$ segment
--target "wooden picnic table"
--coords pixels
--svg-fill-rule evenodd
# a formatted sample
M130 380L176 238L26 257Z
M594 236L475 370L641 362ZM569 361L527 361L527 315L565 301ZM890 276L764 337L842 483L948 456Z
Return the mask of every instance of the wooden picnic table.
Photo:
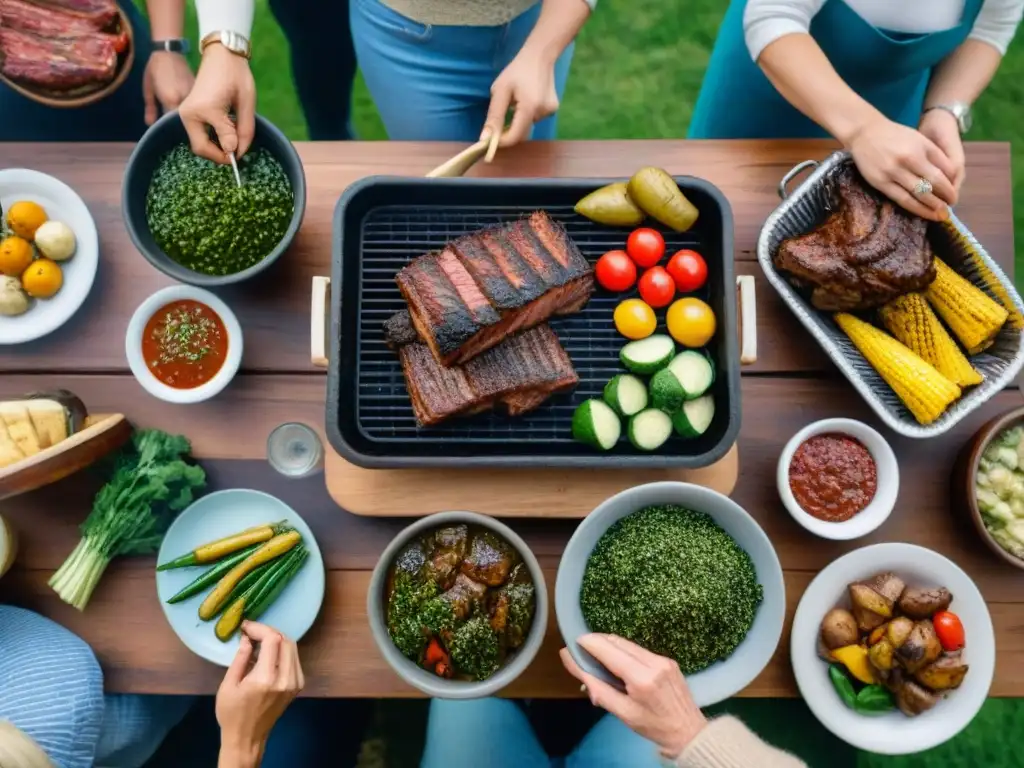
M0 167L31 165L74 186L92 210L100 232L101 264L93 294L72 321L46 339L0 351L0 398L56 385L77 392L94 412L123 412L136 424L186 433L210 476L210 489L251 487L274 494L298 510L313 528L329 569L326 598L318 620L301 645L309 695L375 697L416 695L389 668L373 644L365 614L366 583L381 551L407 520L355 517L334 505L320 475L296 481L277 476L265 461L265 441L273 426L293 419L323 428L326 375L309 364L310 278L329 274L333 208L341 192L351 183L370 174L421 175L458 151L449 143L299 143L306 171L309 199L304 224L289 253L261 278L219 292L238 314L246 335L243 369L229 389L210 403L176 407L148 396L127 370L123 339L130 314L149 294L171 282L136 253L123 226L120 210L121 180L131 145L0 145ZM900 462L901 483L898 507L881 531L854 543L827 542L802 530L783 509L775 488L776 461L785 442L804 424L823 417L848 416L879 425L876 418L779 300L756 264L755 244L762 222L778 202L776 187L783 174L801 160L825 157L835 145L814 141L689 142L683 141L579 141L529 144L500 154L493 165L474 168L478 175L626 177L645 163L708 179L726 193L735 214L737 273L755 275L758 295L759 359L743 374L739 482L733 496L767 530L784 566L790 618L805 587L819 569L850 549L881 541L911 541L950 556L976 580L990 607L997 634L998 657L993 696L1024 696L1024 573L1001 564L980 543L963 509L950 508L949 471L962 444L985 420L1020 403L1018 391L1007 390L944 437L920 443L888 434ZM46 582L74 546L100 480L84 473L2 504L0 509L23 543L16 567L0 581L0 600L33 608L70 628L96 649L110 692L213 693L223 671L191 654L172 632L156 599L152 557L122 558L109 569L84 614L60 602ZM1014 249L1009 145L971 143L959 215L1008 273L1012 271ZM552 614L546 644L528 671L505 693L519 697L579 696L579 686L562 670L556 653L561 644ZM572 521L512 521L542 562L551 588L560 555L576 524ZM787 628L771 664L744 693L753 696L795 696ZM410 508L414 508L417 489L410 487Z

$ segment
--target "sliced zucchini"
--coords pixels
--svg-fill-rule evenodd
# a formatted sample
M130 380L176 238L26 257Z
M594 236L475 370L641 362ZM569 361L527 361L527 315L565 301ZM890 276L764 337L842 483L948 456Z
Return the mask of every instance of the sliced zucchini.
M638 450L653 451L661 447L671 436L673 426L671 418L663 411L652 408L643 411L631 418L628 427L628 437L630 441Z
M601 400L590 399L583 402L574 413L572 421L572 430L574 438L581 442L598 448L602 450L610 450L618 441L621 435L622 425L619 417L611 407Z
M603 399L617 414L628 417L640 412L647 407L648 399L647 388L642 380L632 374L618 374L609 381L603 392Z
M703 395L710 387L714 379L714 370L707 356L700 352L692 350L686 350L673 358L667 368L675 375L684 391L686 400L693 400Z
M705 433L713 419L715 411L713 395L706 395L699 398L685 402L681 408L673 414L672 419L673 426L678 434L683 437L697 437Z
M652 374L668 365L675 353L675 344L671 337L661 334L657 334L644 339L631 342L625 345L620 352L620 360L627 369L634 373L647 375Z
M649 385L650 400L652 406L669 414L673 413L681 407L686 399L686 393L676 374L671 369L661 369L651 379Z

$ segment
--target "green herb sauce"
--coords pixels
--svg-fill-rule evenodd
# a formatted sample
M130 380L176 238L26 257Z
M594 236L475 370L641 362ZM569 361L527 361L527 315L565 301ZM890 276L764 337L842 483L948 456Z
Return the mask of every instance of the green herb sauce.
M294 194L284 168L266 149L252 149L237 162L243 185L237 186L231 167L220 165L194 155L186 144L182 144L168 152L160 161L147 193L147 220L155 241L166 254L186 268L207 275L227 275L242 271L260 262L281 242L289 226L294 210Z
M497 671L500 665L500 649L498 639L489 622L484 616L476 616L458 627L453 634L449 646L452 661L457 671L475 680L486 679Z
M438 634L454 627L456 622L455 614L450 603L440 598L438 585L432 581L421 581L405 571L396 571L387 610L387 626L393 641L401 653L412 660L418 662L432 634Z
M619 635L631 640L653 652L676 660L684 674L693 674L730 655L743 640L751 626L764 594L749 555L707 515L675 506L647 507L613 524L599 540L588 561L583 580L580 601L585 620L592 631Z

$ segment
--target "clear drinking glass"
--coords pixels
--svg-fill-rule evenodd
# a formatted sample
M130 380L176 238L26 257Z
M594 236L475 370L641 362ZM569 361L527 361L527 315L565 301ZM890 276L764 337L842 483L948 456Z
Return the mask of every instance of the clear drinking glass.
M272 467L280 473L291 478L303 478L319 471L323 468L324 453L322 443L316 431L303 423L289 422L278 426L270 433L267 443L267 458Z

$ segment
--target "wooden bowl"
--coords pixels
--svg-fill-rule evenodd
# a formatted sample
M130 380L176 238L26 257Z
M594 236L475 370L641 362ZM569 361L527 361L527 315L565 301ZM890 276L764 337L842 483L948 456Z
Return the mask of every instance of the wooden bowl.
M27 492L60 480L89 465L126 443L131 436L132 426L122 414L88 416L84 428L61 442L36 454L0 470L0 500Z
M968 509L972 522L982 540L994 554L1009 565L1024 570L1024 560L1015 557L1001 547L986 529L975 493L975 481L981 456L990 443L998 434L1024 420L1024 405L992 419L981 427L963 448L958 458L952 474L951 481L954 505L959 503Z
M117 90L128 78L135 60L134 47L134 31L127 15L119 7L120 28L126 32L128 42L125 51L118 55L118 63L115 77L108 83L84 86L67 91L63 91L35 88L19 83L0 74L0 81L23 96L48 107L72 109L87 106L102 100Z

